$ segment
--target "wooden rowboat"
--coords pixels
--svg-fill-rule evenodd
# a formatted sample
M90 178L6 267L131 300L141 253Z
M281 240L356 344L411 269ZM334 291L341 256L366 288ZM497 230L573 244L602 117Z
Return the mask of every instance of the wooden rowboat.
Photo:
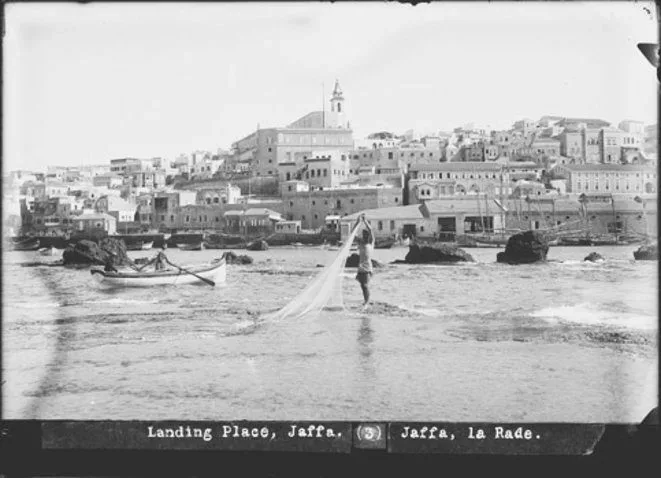
M148 272L136 272L132 271L110 272L97 268L91 269L91 274L101 283L108 286L125 288L132 287L147 287L171 285L192 284L204 285L205 283L195 276L176 268L173 268L162 271ZM219 283L225 282L226 276L226 261L224 256L208 264L185 267L185 269L206 279Z

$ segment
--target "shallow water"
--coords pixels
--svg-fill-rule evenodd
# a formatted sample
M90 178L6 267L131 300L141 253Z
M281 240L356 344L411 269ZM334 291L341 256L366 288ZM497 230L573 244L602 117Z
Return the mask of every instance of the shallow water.
M4 415L9 418L154 419L442 420L624 422L641 420L657 402L657 262L634 262L633 247L551 247L548 264L510 266L495 263L496 248L465 249L479 262L459 265L388 265L375 271L371 286L374 304L363 312L359 287L350 268L344 271L344 311L325 310L316 317L272 323L260 320L260 315L279 309L298 294L337 253L313 248L275 248L261 252L248 252L256 261L250 266L228 266L227 281L214 288L201 285L125 290L105 290L92 281L89 270L21 266L34 260L32 253L4 252L3 291ZM185 252L174 249L166 253L176 264L194 264L220 255L222 251ZM407 249L375 250L375 259L386 263L404 257ZM594 249L608 259L602 263L586 263L581 260ZM131 257L146 257L154 252L134 252Z

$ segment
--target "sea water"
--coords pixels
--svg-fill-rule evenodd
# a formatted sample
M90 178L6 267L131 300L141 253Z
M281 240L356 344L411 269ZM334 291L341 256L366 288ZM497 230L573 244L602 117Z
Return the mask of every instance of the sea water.
M359 284L354 280L355 270L345 269L343 291L345 310L325 310L313 317L269 323L260 316L279 309L303 289L338 252L314 248L277 248L251 253L254 264L228 267L226 282L213 288L203 284L134 289L106 289L96 284L87 269L73 270L57 267L23 267L34 260L32 252L3 253L3 413L7 418L102 419L438 420L639 422L657 402L657 262L633 261L634 246L612 247L551 247L546 264L512 266L495 263L496 248L466 249L478 262L455 265L396 265L388 263L404 257L408 249L375 250L374 258L387 265L375 270L371 285L373 305L363 311ZM224 252L166 250L169 260L180 265L206 262ZM595 249L607 259L600 263L583 262L584 257ZM149 250L129 253L135 258L154 255Z

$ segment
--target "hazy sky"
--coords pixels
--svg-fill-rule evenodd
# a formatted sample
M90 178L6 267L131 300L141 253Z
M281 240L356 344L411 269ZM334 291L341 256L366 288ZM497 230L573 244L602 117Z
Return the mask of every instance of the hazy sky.
M400 133L410 128L433 131L446 130L471 122L505 129L522 117L537 119L544 114L603 118L616 123L623 119L639 119L649 124L657 121L657 82L654 69L636 48L638 42L658 43L656 13L653 3L612 2L600 3L560 2L477 3L462 2L412 6L397 3L329 4L238 3L234 4L6 4L6 35L4 45L4 164L6 169L101 163L117 157L171 157L198 149L228 148L232 142L252 132L257 127L284 126L310 111L322 109L322 83L328 96L337 77L345 93L346 110L357 138L382 129Z

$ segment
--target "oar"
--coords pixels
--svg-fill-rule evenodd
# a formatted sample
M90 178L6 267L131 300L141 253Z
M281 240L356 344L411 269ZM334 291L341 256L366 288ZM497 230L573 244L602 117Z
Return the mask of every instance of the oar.
M183 272L185 272L196 277L197 278L210 285L211 286L215 286L215 282L200 276L179 266L172 263L166 258L165 257L165 261L169 264Z

